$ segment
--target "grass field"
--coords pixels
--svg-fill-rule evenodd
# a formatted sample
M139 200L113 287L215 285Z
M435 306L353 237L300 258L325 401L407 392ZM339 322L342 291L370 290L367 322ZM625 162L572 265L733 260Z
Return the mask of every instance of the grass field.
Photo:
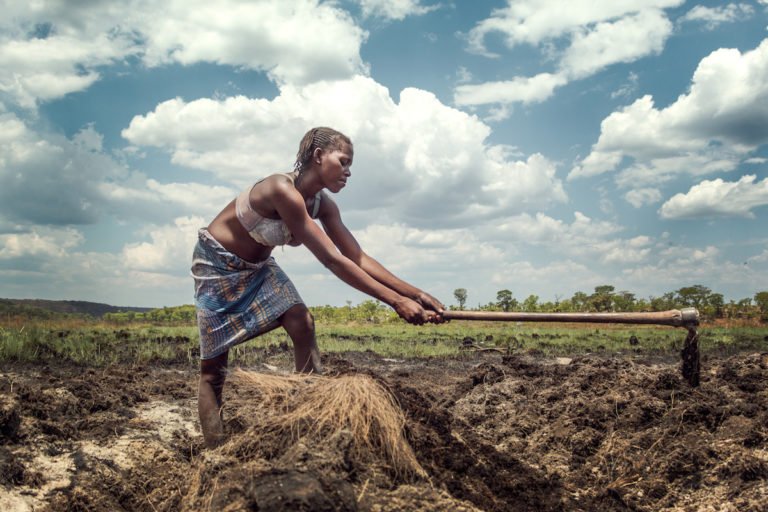
M385 357L400 358L456 356L466 350L493 349L513 353L537 351L550 356L576 355L585 353L659 355L676 353L681 347L686 333L684 329L665 327L612 325L475 322L454 321L446 324L416 327L399 322L376 323L360 322L318 322L317 330L318 342L323 352L372 351ZM103 322L75 320L26 322L16 319L0 325L0 361L32 361L53 359L98 366L113 364L182 363L196 364L198 355L198 331L194 325L162 326L145 324L113 325ZM729 327L704 325L699 329L702 354L711 351L727 353L753 349L760 351L768 350L768 327ZM234 348L230 354L231 361L246 365L259 362L266 355L290 351L291 341L282 330L278 329ZM628 341L634 335L638 342L635 346Z

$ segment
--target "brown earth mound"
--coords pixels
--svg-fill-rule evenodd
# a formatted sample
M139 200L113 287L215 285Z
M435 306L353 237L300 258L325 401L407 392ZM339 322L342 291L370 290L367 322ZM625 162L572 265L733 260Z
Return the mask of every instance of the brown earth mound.
M196 371L192 369L80 368L69 366L0 367L0 510L458 510L720 510L760 511L768 509L768 354L745 354L705 359L699 388L692 388L681 379L678 360L645 362L624 358L579 357L555 360L525 355L469 354L456 359L386 360L368 352L325 357L332 379L315 379L315 398L324 396L322 382L360 382L361 376L394 399L395 415L403 413L405 439L423 472L399 470L380 441L366 445L348 419L322 426L312 413L291 422L268 413L264 390L233 379L226 388L224 414L231 440L217 450L203 450L196 420ZM304 382L274 397L283 414L298 410L313 382ZM271 362L287 370L291 365L284 355ZM346 402L343 408L349 412L358 402ZM379 428L369 421L369 433Z

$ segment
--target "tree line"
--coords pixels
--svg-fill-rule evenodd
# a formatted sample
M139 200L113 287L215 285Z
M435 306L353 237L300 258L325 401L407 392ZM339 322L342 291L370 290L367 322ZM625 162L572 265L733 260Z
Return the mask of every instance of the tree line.
M147 323L169 325L185 325L196 322L196 308L192 305L181 305L183 306L166 307L154 309L145 312L131 311L124 311L104 314L102 318L108 322L120 324L137 323Z
M354 306L349 300L346 306L310 306L309 308L315 319L322 322L352 322L357 321L373 323L379 323L395 321L399 318L389 307L378 301L368 299ZM116 324L145 323L167 325L188 325L196 323L196 309L192 304L172 307L164 307L144 312L130 311L103 314L103 320Z
M611 285L596 286L592 294L579 291L568 298L556 297L555 301L541 301L538 295L531 294L520 301L510 289L498 290L495 301L478 305L475 309L486 311L560 312L626 312L663 311L695 306L705 320L721 318L768 321L768 291L760 291L750 298L726 301L723 296L702 285L684 287L657 297L641 298L628 291L618 291ZM309 306L310 311L318 322L355 322L382 323L399 321L397 316L390 308L378 301L368 299L354 306L349 300L345 306ZM145 312L131 311L104 314L103 320L119 324L134 323L148 323L168 325L188 325L196 323L196 311L193 304L173 307L164 307ZM459 309L467 308L468 294L466 288L456 288L453 293Z
M483 305L478 305L478 310L495 311L553 312L628 312L663 311L688 307L695 307L703 317L708 319L721 318L757 319L768 323L768 291L757 292L753 297L725 302L722 294L714 292L708 287L697 284L666 293L658 297L640 298L628 291L617 291L613 285L596 286L592 295L577 290L572 297L562 299L558 296L555 301L541 301L537 295L532 294L522 300L518 300L510 289L502 289L497 292L496 301ZM468 291L464 288L456 288L453 293L460 309L464 309L468 298Z

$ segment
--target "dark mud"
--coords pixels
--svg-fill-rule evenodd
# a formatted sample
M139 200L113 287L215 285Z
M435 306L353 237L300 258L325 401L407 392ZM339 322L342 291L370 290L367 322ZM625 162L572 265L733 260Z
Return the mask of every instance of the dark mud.
M253 397L233 384L226 388L224 414L232 442L217 450L204 450L196 421L196 370L187 368L136 368L124 365L97 369L55 364L0 367L0 510L397 510L553 510L716 510L761 511L768 509L768 354L750 353L704 359L699 387L693 388L681 377L679 360L657 361L587 357L550 359L539 356L474 353L456 359L392 360L368 352L326 356L325 365L330 374L366 373L391 390L407 418L407 437L427 476L399 475L386 467L354 460L344 431L321 447L301 442L278 448L271 438L243 439L250 432L238 414ZM286 354L279 354L269 363L286 371L291 367Z

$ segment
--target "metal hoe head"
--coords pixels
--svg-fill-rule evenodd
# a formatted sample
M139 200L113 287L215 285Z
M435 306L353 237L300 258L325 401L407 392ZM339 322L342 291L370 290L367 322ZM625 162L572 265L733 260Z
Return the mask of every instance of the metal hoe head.
M681 370L683 377L692 387L697 387L700 383L700 365L699 336L697 330L699 323L699 312L694 308L685 308L680 311L681 327L685 327L688 331L681 354L682 363Z

